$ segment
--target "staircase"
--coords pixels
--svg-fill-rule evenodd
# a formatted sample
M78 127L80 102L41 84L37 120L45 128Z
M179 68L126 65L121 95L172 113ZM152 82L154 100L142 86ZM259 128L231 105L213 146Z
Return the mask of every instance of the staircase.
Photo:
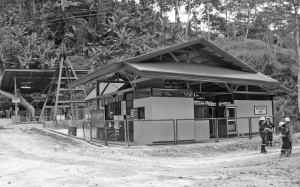
M26 116L20 116L20 120L22 124L29 123L28 117Z

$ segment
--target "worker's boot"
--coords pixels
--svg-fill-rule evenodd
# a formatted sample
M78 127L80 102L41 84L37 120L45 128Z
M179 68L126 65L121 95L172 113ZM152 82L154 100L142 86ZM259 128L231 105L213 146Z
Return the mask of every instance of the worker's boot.
M270 143L270 147L273 147L272 142L271 140Z
M263 146L264 151L265 155L267 152L265 148L265 146Z
M264 153L263 145L261 145L261 153Z
M265 145L261 145L261 153L266 154L265 147Z
M287 153L286 157L290 157L290 149L287 149Z
M281 150L280 158L281 156L282 158L285 154L285 150Z

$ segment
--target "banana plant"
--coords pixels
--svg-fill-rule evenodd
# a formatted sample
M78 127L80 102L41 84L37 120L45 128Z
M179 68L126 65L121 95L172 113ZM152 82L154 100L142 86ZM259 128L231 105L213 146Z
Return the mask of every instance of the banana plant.
M17 55L17 57L20 63L20 67L22 68L26 68L28 69L30 65L30 64L34 63L34 59L32 55L32 50L30 42L29 44L26 45L28 46L23 47L23 50L21 54Z
M55 46L53 41L46 41L37 46L37 50L34 51L35 53L38 57L40 64L41 62L41 67L43 68L49 65L50 64L51 66L51 59L50 55L54 55L53 54L55 51L54 46Z

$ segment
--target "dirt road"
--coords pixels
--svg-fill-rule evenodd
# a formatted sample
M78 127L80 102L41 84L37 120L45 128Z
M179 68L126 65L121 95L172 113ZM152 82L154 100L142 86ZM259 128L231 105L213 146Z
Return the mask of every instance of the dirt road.
M244 151L240 153L229 153L222 156L217 156L210 158L160 158L148 156L143 157L133 156L129 156L128 152L133 151L138 152L141 150L128 150L117 148L107 148L95 147L83 142L76 141L72 143L56 140L50 137L37 134L31 131L9 130L0 130L0 186L33 187L39 186L50 187L68 186L72 187L83 186L98 186L102 187L121 186L135 187L147 186L179 187L188 186L233 186L237 187L270 186L300 186L300 150L298 144L295 148L290 158L279 158L279 149L274 149L266 155L261 154L256 151Z

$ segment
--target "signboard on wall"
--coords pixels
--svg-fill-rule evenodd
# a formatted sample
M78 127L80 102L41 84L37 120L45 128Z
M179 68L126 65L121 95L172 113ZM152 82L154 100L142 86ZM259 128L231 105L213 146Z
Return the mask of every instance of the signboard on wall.
M12 98L12 103L20 103L20 98Z
M132 108L130 111L130 118L133 119L138 119L138 109L136 108Z
M121 115L126 115L126 101L121 101Z
M257 115L266 115L267 113L267 106L254 106L254 114Z

